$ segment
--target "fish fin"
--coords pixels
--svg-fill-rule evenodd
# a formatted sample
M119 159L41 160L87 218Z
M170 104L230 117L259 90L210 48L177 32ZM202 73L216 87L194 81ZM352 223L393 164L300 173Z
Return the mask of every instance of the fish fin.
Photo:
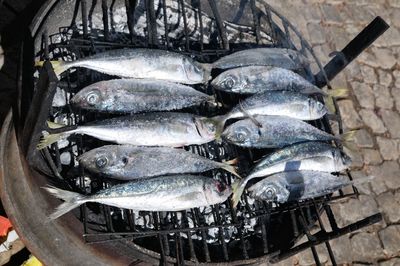
M224 115L218 115L220 116L216 116L209 118L207 119L209 119L214 122L214 123L216 127L216 140L221 140L221 136L224 129L224 127L225 123L228 118L228 116Z
M351 151L357 151L357 148L354 142L354 137L357 131L358 130L351 130L353 131L349 131L340 135L340 140L343 146L344 146L350 150Z
M65 125L57 123L50 121L46 121L47 125L50 129L56 129L64 127Z
M85 197L78 193L60 189L52 186L47 186L42 188L45 189L45 190L57 198L58 198L64 201L64 203L60 204L55 210L48 218L50 220L54 220L75 208L79 206L85 202Z
M334 88L336 89L328 90L327 92L330 97L337 98L345 98L349 96L349 89L347 88Z
M62 137L62 133L52 134L50 134L46 131L44 131L41 139L37 145L37 149L39 150L43 149L48 146L56 142Z
M56 75L59 76L61 76L59 75L68 69L64 61L50 61L51 64ZM35 61L35 66L38 67L43 67L45 61L37 61L36 63Z
M305 88L302 90L301 91L302 94L318 94L323 96L327 96L330 95L321 89L315 86L311 86L306 88Z
M221 168L229 172L237 177L241 179L242 177L239 175L235 166L230 165L226 162L224 163L222 163Z
M235 158L224 162L225 164L232 165L238 165L236 164L240 161L239 160L238 158Z
M262 124L256 120L256 118L246 111L243 106L241 101L239 101L239 107L242 113L252 121L258 128L262 128Z
M245 179L241 179L243 180L238 181L240 180L235 181L232 185L232 189L233 193L232 198L232 205L235 209L239 202L242 194L243 194L244 190L246 184Z
M327 107L329 115L330 114L335 114L336 112L336 108L333 101L333 98L328 96L329 97L325 97L325 106Z

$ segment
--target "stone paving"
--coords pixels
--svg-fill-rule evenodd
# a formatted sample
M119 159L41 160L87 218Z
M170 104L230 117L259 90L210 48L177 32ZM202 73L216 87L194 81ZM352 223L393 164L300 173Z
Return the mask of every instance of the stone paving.
M326 64L329 60L328 54L333 51L340 51L358 32L378 15L385 19L391 27L388 31L354 62L347 67L332 83L333 87L346 87L351 89L351 96L338 102L344 121L345 130L358 130L355 136L355 151L350 153L354 161L352 172L355 179L371 175L376 177L371 183L358 186L361 196L357 199L351 199L333 205L333 210L338 220L338 225L343 226L373 214L379 211L383 213L385 221L330 242L338 264L347 264L400 265L400 168L399 164L400 140L400 0L355 0L351 1L337 0L305 0L301 1L279 0L268 0L270 4L288 18L310 42L322 63ZM278 264L285 265L315 265L310 249ZM317 247L321 263L331 264L328 253L323 244Z

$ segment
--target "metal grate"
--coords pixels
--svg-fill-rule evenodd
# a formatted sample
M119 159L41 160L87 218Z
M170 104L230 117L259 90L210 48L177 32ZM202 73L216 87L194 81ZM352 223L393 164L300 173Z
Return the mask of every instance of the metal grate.
M84 204L77 214L83 225L83 237L87 243L118 241L131 241L141 247L141 252L160 259L162 263L190 264L197 263L236 263L241 264L265 261L268 256L273 261L279 261L310 247L317 265L319 261L315 246L324 242L334 266L336 261L328 241L378 221L382 218L377 214L343 228L338 227L329 205L332 201L358 195L355 186L351 192L340 191L335 194L295 203L273 205L251 199L245 192L237 209L233 209L229 201L206 208L197 208L179 212L134 212L97 204ZM128 33L116 32L110 14L114 13L115 1L94 1L101 7L103 30L96 30L93 26L94 5L89 8L86 0L76 1L74 17L65 27L59 29L59 33L48 36L46 31L42 38L42 50L36 55L42 59L70 61L107 50L125 47L148 47L175 51L186 54L201 62L210 63L224 55L240 50L257 47L285 47L299 50L314 63L316 69L304 69L303 75L314 81L313 73L318 70L329 90L329 81L323 67L316 57L312 49L290 22L263 1L251 0L249 14L251 25L239 27L243 34L253 34L254 41L232 41L227 32L228 23L222 19L217 1L192 0L190 5L181 0L177 0L179 12L173 14L183 26L183 30L174 38L169 34L173 25L168 20L169 0L160 0L156 10L154 0L135 1L125 0L123 4L126 8ZM103 143L88 136L73 136L66 147L53 146L43 152L46 164L57 182L67 183L71 189L84 193L91 193L115 184L117 181L101 179L87 174L83 168L75 167L76 157L86 151ZM201 146L193 145L186 149L211 159L223 160L241 157L240 171L244 174L249 171L250 163L270 150L253 151L226 144L209 143ZM38 127L34 130L33 139L37 138L46 119L63 118L70 126L108 117L107 115L83 111L74 112L68 107L55 108L47 101L42 108L49 107L51 113L37 119ZM57 83L58 87L69 93L65 95L66 103L80 89L94 82L112 78L86 69L71 71ZM339 112L337 107L336 112L312 123L316 127L330 133L342 134L343 130ZM54 95L56 87L55 77L49 64L40 71L36 89ZM226 106L231 106L238 102L238 97L215 91L208 85L195 85L199 89L213 95ZM146 19L145 36L135 33L135 15L138 8L143 8ZM206 16L205 9L210 10L210 19L214 22L215 36L206 42L205 33L209 37L210 26L206 29L202 17ZM210 116L224 113L227 109L215 109L203 104L200 109L191 111ZM206 174L230 184L234 177L222 171L214 170ZM198 23L195 31L189 28L187 15L196 12ZM60 157L62 153L69 153L73 156L69 166L62 165ZM325 211L329 219L331 232L326 232L320 215ZM306 243L292 247L304 234L309 239ZM315 234L311 234L310 230L317 222L321 230ZM164 27L163 34L159 35L158 27ZM337 124L337 133L332 130L332 124ZM40 82L46 78L54 82Z

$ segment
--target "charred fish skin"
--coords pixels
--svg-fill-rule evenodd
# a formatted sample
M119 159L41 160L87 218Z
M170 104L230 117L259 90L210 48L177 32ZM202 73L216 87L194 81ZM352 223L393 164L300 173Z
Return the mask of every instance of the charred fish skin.
M351 166L351 158L338 148L322 142L308 142L304 143L295 144L279 150L268 155L261 159L254 167L245 180L249 180L253 178L265 176L279 172L287 171L306 170L329 172L339 172L346 169Z
M154 79L162 80L186 84L199 84L208 82L210 75L210 67L206 64L202 64L193 60L193 59L182 54L164 50L140 48L134 49L121 49L111 50L74 61L70 62L57 62L53 64L55 73L59 75L68 69L75 67L81 67L91 69L105 74L117 76L125 78Z
M297 92L305 94L325 94L322 90L298 74L290 70L278 67L264 66L249 66L245 67L240 67L227 70L218 75L211 83L214 88L228 92L240 94L250 94L261 93L267 91L284 90Z
M119 144L128 144L142 146L159 146L180 147L195 144L203 144L215 140L220 133L218 131L218 123L207 118L187 113L163 112L146 113L120 117L93 122L77 127L76 129L56 134L45 134L37 146L39 150L61 139L65 138L73 134L85 134L106 141L113 142ZM59 128L61 125L55 124L52 128Z
M45 189L56 197L65 201L48 217L51 220L55 219L86 202L94 202L116 207L141 211L179 211L192 208L207 206L224 202L231 195L231 188L222 182L208 177L189 175L173 175L171 176L163 176L150 179L143 179L117 185L100 191L90 196L85 196L78 193L63 190L52 187L46 187Z
M307 121L310 120L315 120L324 116L328 111L324 104L314 99L300 93L285 91L268 91L253 95L241 102L239 106L234 107L231 112L230 111L226 118L239 118L246 117L242 110L243 108L249 115L274 115L285 116Z
M177 149L165 147L141 147L129 145L107 145L89 151L83 154L79 158L80 164L86 169L93 173L105 175L111 178L122 180L131 180L173 174L199 173L214 169L221 168L237 175L235 168L227 164L211 160L199 155L181 149Z
M303 121L285 116L259 116L255 116L255 119L263 126L260 128L250 119L246 119L240 120L232 124L225 129L222 135L223 138L229 142L238 146L250 148L280 148L297 143L311 141L329 141L336 140L336 137L318 129Z
M294 50L283 48L253 48L255 49L250 49L239 51L223 57L213 63L212 66L213 68L222 69L227 69L239 67L252 66L269 66L280 67L285 69L294 70L300 70L309 65L308 59L298 52Z
M120 113L134 113L158 111L170 111L199 105L204 102L213 100L214 99L210 96L185 85L159 80L135 79L117 79L115 80L101 81L88 86L79 91L72 99L71 101L74 106L84 109L101 112Z
M287 203L285 202L304 200L326 195L352 183L343 176L336 176L326 172L310 171L293 171L291 172L283 172L272 175L260 181L249 188L248 190L253 198L272 202Z

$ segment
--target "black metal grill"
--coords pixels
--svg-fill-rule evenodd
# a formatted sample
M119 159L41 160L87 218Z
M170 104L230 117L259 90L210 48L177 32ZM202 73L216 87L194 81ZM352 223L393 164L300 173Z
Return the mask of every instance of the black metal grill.
M163 263L189 264L204 263L231 263L244 264L265 261L268 257L272 261L279 261L310 247L317 264L320 264L315 246L325 242L332 264L336 264L329 240L379 221L381 216L377 214L343 228L338 228L335 218L329 205L332 201L358 195L354 186L352 192L339 191L339 193L301 202L275 205L253 200L245 193L237 209L232 208L230 201L207 208L199 208L178 212L135 212L97 204L84 204L76 214L83 223L83 238L89 243L116 241L126 241L135 243L134 248L151 257L157 258ZM257 47L284 47L299 50L314 63L317 69L304 69L302 75L314 82L313 72L320 71L319 77L331 89L327 75L312 49L290 22L263 1L251 0L249 14L251 24L240 28L248 34L252 33L255 41L230 41L227 35L226 23L222 18L217 1L193 0L190 6L182 0L177 0L180 12L175 14L183 24L183 31L173 39L169 34L172 26L165 15L168 9L167 0L160 0L156 10L153 0L136 1L124 0L129 33L116 32L110 16L114 11L116 1L93 1L90 9L86 0L76 1L74 16L68 27L60 28L59 33L48 36L46 31L42 37L42 48L36 56L41 59L70 61L107 50L125 47L147 47L170 50L186 54L201 62L210 63L224 55L240 50ZM35 90L48 96L47 101L41 102L41 111L33 128L28 157L38 169L52 177L53 182L66 185L82 193L91 193L118 183L116 181L90 176L81 168L74 165L75 157L90 149L104 143L87 136L74 136L66 147L60 147L56 144L40 153L36 152L35 147L46 119L53 119L61 114L70 126L110 116L72 109L68 107L50 107L57 86L68 92L66 103L80 89L94 82L112 78L86 69L70 70L58 83L49 63L41 69ZM201 146L193 145L186 149L211 159L225 160L237 157L242 159L238 169L246 175L252 162L271 150L256 151L238 148L232 145L212 142ZM343 134L342 124L337 107L336 113L311 123L316 127L333 134ZM215 91L209 85L196 85L197 88L215 96L225 106L232 106L238 102L238 97ZM205 27L202 18L204 9L210 10L216 33L208 42L204 42ZM145 37L135 33L135 15L138 7L144 8L146 20ZM227 108L214 109L204 104L198 109L189 111L209 116L225 113ZM231 184L234 176L215 169L205 174ZM92 19L96 5L101 5L103 30L95 29ZM198 21L195 32L188 25L187 12L197 11ZM69 166L62 165L60 155L68 151L73 157ZM326 232L320 216L325 211L329 219L331 232ZM297 240L304 235L309 239L306 243L293 247ZM317 222L321 230L315 234L310 233L311 227ZM271 42L267 44L260 42L264 35L271 36ZM159 35L157 29L161 23L164 28L164 35ZM332 132L331 124L337 124L338 132ZM46 158L38 164L37 157Z

